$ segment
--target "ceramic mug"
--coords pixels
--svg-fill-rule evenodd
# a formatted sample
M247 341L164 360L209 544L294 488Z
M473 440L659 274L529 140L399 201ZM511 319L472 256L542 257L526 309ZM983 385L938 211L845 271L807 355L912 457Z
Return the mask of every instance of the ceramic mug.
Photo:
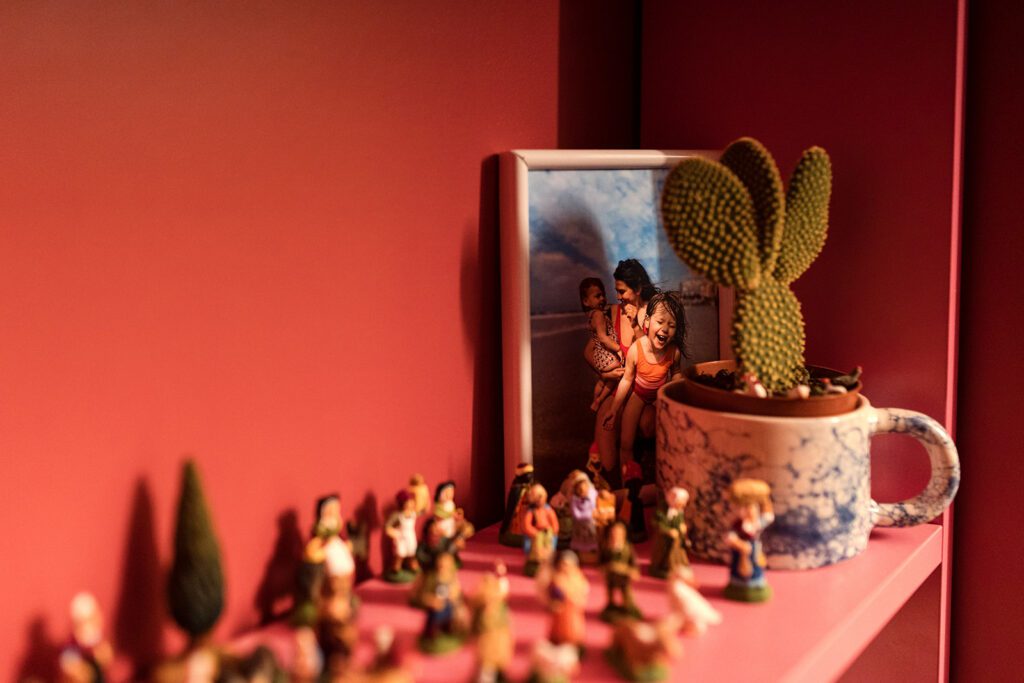
M692 494L685 513L695 556L725 561L729 554L724 542L731 519L726 490L736 477L756 477L770 483L776 521L764 531L763 541L769 568L806 569L828 565L854 556L864 550L873 526L911 526L927 522L939 515L953 499L959 485L960 469L956 448L945 430L928 416L910 410L872 407L863 395L853 411L835 416L803 418L754 416L696 408L678 400L680 382L674 382L660 389L657 406L657 479L662 490L681 485ZM912 499L897 503L878 503L870 498L870 440L874 434L904 433L922 442L931 460L931 478L924 491Z

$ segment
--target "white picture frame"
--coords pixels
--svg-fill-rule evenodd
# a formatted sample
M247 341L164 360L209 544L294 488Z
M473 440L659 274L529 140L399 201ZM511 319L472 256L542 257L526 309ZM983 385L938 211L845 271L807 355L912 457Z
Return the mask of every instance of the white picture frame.
M591 213L598 233L609 234L606 222L618 225L613 244L603 244L608 269L593 275L603 278L609 302L616 300L612 272L618 258L633 258L641 255L624 253L630 241L618 237L634 228L645 233L636 239L648 253L652 238L664 240L659 253L668 245L660 220L658 182L682 159L696 156L718 159L718 151L598 150L513 150L500 155L501 260L504 428L504 471L506 487L511 483L517 463L532 462L540 475L545 465L534 457L544 436L534 429L534 363L542 354L535 354L532 338L547 333L532 329L547 313L538 312L544 307L567 308L571 292L557 295L557 302L540 296L544 268L533 261L549 261L537 243L540 231L557 232L544 212L563 212L567 195L581 195L570 201L580 203L583 213ZM716 336L711 349L705 337L702 357L690 359L696 361L731 357L728 340L728 317L731 313L731 293L722 290L715 296L716 320L706 323L704 337ZM622 218L623 207L615 204L618 195L628 208L629 218ZM670 258L683 270L690 272L672 251ZM583 311L577 307L579 325L586 329ZM652 279L659 286L660 268L653 268ZM579 363L584 363L581 350L586 338L580 337ZM570 310L548 316L570 318ZM644 177L652 180L649 194ZM581 456L578 467L583 467L585 452ZM681 272L666 261L673 273ZM570 260L569 271L578 268ZM533 230L531 234L531 208L533 212ZM591 264L595 259L581 258Z

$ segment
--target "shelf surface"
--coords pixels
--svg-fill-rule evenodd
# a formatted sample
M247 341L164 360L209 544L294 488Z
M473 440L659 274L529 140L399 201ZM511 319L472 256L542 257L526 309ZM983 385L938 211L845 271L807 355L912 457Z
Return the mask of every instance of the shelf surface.
M878 529L873 533L867 550L856 558L828 567L807 571L768 571L768 578L775 594L770 602L751 605L725 600L720 593L728 577L726 567L699 563L694 566L702 594L723 614L723 624L711 627L703 637L681 637L684 653L673 663L671 680L821 681L837 679L941 562L941 527L933 524L903 529ZM516 642L514 662L508 673L514 681L524 679L528 671L531 645L548 634L549 618L536 596L535 582L521 574L524 561L521 551L497 544L497 525L478 532L462 554L464 566L459 575L465 593L473 594L481 576L499 558L507 564L511 581L509 599ZM372 630L380 624L391 625L402 642L413 643L424 622L423 612L407 606L408 587L371 579L356 589L363 603L359 615L361 643L356 659L368 661ZM596 681L619 680L602 656L611 638L611 627L596 618L605 601L604 581L596 567L584 567L592 585L587 610L586 656L578 679ZM445 682L473 680L474 650L468 645L456 653L438 657L410 654L415 680ZM647 618L657 618L667 613L665 582L644 576L633 583L636 600ZM291 658L283 627L271 628L245 638L277 641L271 643L285 662ZM639 545L642 569L649 554L648 544Z

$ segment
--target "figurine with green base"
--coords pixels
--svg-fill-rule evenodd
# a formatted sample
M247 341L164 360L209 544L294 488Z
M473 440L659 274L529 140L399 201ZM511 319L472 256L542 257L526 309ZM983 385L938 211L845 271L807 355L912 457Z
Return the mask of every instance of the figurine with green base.
M626 680L648 682L665 680L669 677L671 660L679 657L682 653L682 647L676 635L679 629L679 621L677 617L670 615L654 623L628 618L622 619L614 624L612 644L605 652L606 661Z
M743 478L734 481L729 490L729 500L737 511L737 517L726 537L726 542L730 549L730 580L724 591L724 597L744 602L763 602L771 598L772 591L766 580L765 573L766 560L760 538L763 531L774 519L770 495L770 486L760 479Z
M396 510L388 519L385 525L385 533L391 540L392 548L391 565L381 578L390 583L408 583L414 580L419 572L419 566L416 556L418 544L416 529L418 517L415 496L409 490L403 489L396 494Z
M422 603L426 616L423 630L418 640L419 650L425 653L434 655L452 652L460 648L465 640L465 619L461 587L458 580L454 557L450 553L444 552L436 557L433 569L425 574L422 592Z
M691 586L696 584L686 551L687 541L687 528L684 517L684 510L689 500L689 493L682 487L673 487L665 494L665 509L657 511L655 518L657 534L654 541L648 573L652 577L665 579L677 570L681 570L689 576Z
M642 616L633 598L632 589L632 581L639 575L636 554L627 537L627 527L620 520L609 526L604 546L601 551L601 562L606 581L607 603L599 616L603 621L614 622L622 618L640 619Z
M547 501L547 492L541 484L534 484L527 494L528 498L526 507L523 511L522 524L524 535L524 549L527 559L524 569L524 575L531 577L535 576L540 566L548 564L557 549L559 526L557 516Z

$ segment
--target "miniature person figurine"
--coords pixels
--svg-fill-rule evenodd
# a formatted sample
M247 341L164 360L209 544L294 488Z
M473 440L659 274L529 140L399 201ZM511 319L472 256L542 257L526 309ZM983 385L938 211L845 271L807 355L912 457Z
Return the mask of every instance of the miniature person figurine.
M627 527L621 522L617 521L608 528L606 541L601 552L601 561L606 583L607 603L600 616L602 620L610 622L622 617L642 618L633 598L632 591L632 582L639 574L636 555L627 537Z
M419 570L416 554L418 543L416 532L417 516L415 498L410 491L403 489L396 494L396 510L388 519L385 525L385 532L392 542L391 568L382 576L385 581L393 583L408 583L414 579Z
M670 662L682 654L682 647L676 635L679 629L678 616L669 615L653 623L628 618L617 621L614 627L612 644L606 652L608 660L625 679L636 681L660 681L668 679Z
M358 601L351 589L351 583L343 577L326 575L319 604L317 628L317 637L324 659L326 669L334 679L348 674L352 654L358 641L358 629L355 623L358 605Z
M514 643L511 633L507 599L509 586L505 564L498 560L493 571L484 574L477 592L472 601L471 632L475 638L478 671L476 681L492 681L507 680L505 671L512 658Z
M760 539L761 533L774 519L768 483L758 479L743 478L734 481L729 490L730 503L736 508L736 519L726 537L726 542L730 549L730 580L724 591L725 597L743 602L762 602L771 598L771 587L767 584L764 570L766 561Z
M571 542L573 522L572 500L577 482L588 478L586 473L581 470L573 470L563 480L558 491L550 498L550 505L555 510L559 523L559 541L564 544Z
M680 618L681 628L685 634L700 636L706 632L708 625L717 625L721 623L723 617L692 585L692 572L687 572L688 567L681 566L674 569L666 582L670 611Z
M419 639L419 646L422 651L429 654L439 654L452 651L460 647L463 641L461 625L462 619L462 595L454 558L450 553L443 552L437 556L433 569L425 573L422 599L423 607L427 613L424 627Z
M447 539L451 539L455 537L457 523L455 518L456 506L454 501L455 489L455 483L449 480L439 484L435 491L433 517L440 533Z
M538 577L538 590L541 598L551 615L549 639L554 645L571 645L582 654L582 645L585 633L585 607L590 588L589 583L579 567L578 559L572 551L566 551L560 554L553 568L547 567Z
M343 522L341 514L340 499L337 494L330 494L318 500L316 505L317 519L314 525L311 540L307 543L305 554L308 561L322 565L326 578L341 578L350 588L354 580L355 566L350 543L341 537Z
M514 478L508 493L503 520L499 534L499 542L505 546L521 547L523 542L523 534L521 526L521 514L527 492L534 481L533 475L534 469L532 464L522 462L516 465Z
M430 503L430 496L429 489L426 484L424 478L421 474L413 474L409 482L408 490L412 494L415 501L415 508L417 515L422 515L429 511Z
M643 484L641 466L635 461L629 461L624 467L624 484L627 491L627 496L620 511L619 518L628 525L628 540L634 544L641 543L647 540L647 532L643 501L641 499L640 494Z
M525 536L524 550L528 558L523 572L528 576L533 577L542 563L548 563L557 547L559 524L555 512L547 502L547 492L541 484L535 484L530 488L528 504L524 510L522 524Z
M113 651L109 641L105 639L103 616L97 601L91 593L81 592L74 596L70 604L72 631L70 642L60 653L59 662L61 680L70 683L101 683L106 680L106 671L113 659Z
M589 473L594 483L595 487L599 490L611 490L611 487L605 476L606 474L600 459L600 454L596 442L591 444L588 454L588 461L586 465L586 469Z
M596 506L597 493L589 478L583 477L576 482L571 505L573 521L571 546L573 551L578 555L581 563L596 563L598 556L597 529L594 517Z
M314 683L319 680L323 669L323 657L314 630L307 626L301 626L294 630L294 655L292 661L291 680L297 683Z
M616 501L615 494L608 490L598 489L594 519L596 525L599 542L603 544L603 542L606 537L608 527L615 521L616 515Z
M658 511L655 516L656 532L649 570L651 576L664 579L677 569L681 569L689 578L691 585L696 585L686 550L687 538L687 529L684 517L684 510L689 500L689 493L682 487L673 487L666 493L666 510Z
M405 654L402 648L396 642L394 630L389 626L381 625L374 630L373 637L375 652L374 658L362 676L353 679L365 683L413 683L413 678L405 663Z
M531 655L531 668L527 683L568 683L579 672L579 650L574 646L567 643L557 645L542 639L535 642Z

